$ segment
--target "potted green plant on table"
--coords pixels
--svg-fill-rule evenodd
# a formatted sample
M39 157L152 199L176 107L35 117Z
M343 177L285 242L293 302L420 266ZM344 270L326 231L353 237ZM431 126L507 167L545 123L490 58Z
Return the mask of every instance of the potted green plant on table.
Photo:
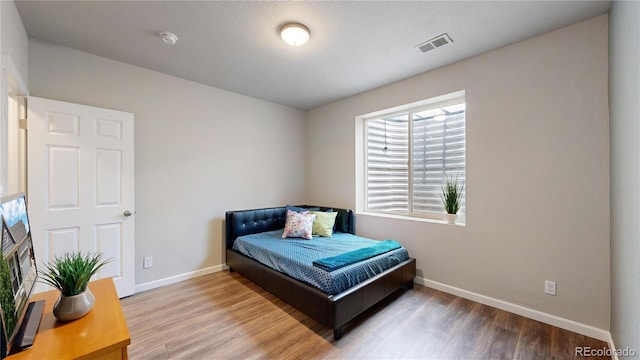
M462 200L464 185L460 182L457 174L446 176L442 185L442 200L444 209L446 212L446 217L449 224L455 224L457 218L457 214L462 204Z
M79 252L69 252L57 257L48 263L44 264L42 271L40 271L40 282L50 285L60 291L60 295L53 308L53 314L58 320L67 321L74 320L82 317L90 311L96 299L89 289L88 284L92 276L96 274L101 268L107 264L110 260L102 260L102 253L89 253L83 254Z

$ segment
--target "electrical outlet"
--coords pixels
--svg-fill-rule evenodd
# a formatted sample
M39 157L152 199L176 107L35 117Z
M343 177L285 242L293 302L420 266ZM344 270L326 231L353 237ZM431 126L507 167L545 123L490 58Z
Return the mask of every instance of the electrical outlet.
M555 282L547 280L545 282L545 290L544 288L545 293L551 295L556 296L556 282Z
M146 256L148 257L144 257L143 262L143 269L147 269L152 267L153 265L153 260L152 256Z

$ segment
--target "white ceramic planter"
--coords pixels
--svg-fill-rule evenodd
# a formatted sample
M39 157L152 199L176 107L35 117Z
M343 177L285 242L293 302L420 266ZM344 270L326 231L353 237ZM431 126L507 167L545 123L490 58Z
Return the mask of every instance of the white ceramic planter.
M88 287L85 292L74 296L68 296L70 297L60 295L53 307L53 314L58 320L65 321L69 321L81 318L89 312L95 303L95 298Z
M446 217L448 224L455 224L457 220L457 214L446 214Z

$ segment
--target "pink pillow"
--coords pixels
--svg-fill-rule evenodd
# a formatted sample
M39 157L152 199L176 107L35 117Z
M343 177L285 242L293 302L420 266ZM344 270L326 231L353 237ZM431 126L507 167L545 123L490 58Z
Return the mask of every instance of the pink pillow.
M307 211L303 212L295 212L287 209L287 214L284 231L282 237L282 238L293 237L300 237L306 239L312 239L312 235L313 225L316 215L312 213Z

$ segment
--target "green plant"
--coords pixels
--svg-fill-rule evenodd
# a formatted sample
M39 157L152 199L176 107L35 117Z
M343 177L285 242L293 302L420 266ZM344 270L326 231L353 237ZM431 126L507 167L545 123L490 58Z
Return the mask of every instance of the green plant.
M61 291L63 296L72 296L80 294L86 291L87 286L92 276L111 260L102 260L102 253L89 253L83 254L79 252L68 252L60 256L56 256L54 260L44 265L42 271L40 271L40 281L53 287Z
M0 304L4 317L6 332L8 334L12 334L16 324L16 319L15 315L16 309L15 298L13 292L11 273L5 258L3 255L0 255L0 281L2 284L0 287Z
M464 184L460 183L459 179L457 174L453 175L448 175L445 179L442 185L442 198L443 206L445 210L448 214L456 214L459 210L462 204L462 199L464 187Z

